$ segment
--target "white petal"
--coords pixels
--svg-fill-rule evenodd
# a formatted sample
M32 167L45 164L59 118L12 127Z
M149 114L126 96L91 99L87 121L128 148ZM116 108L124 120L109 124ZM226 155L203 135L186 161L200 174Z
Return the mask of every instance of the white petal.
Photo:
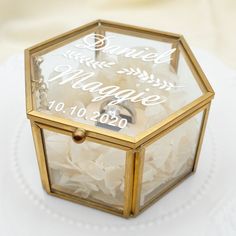
M116 150L112 149L114 150L109 150L103 153L97 158L96 163L96 164L105 168L108 167L115 167L122 166L126 163L125 162L124 152L119 150Z
M122 179L124 175L124 169L122 168L116 168L108 167L110 168L106 168L105 182L105 186L109 189L111 190L114 189L122 183Z
M156 169L153 168L150 164L146 163L144 165L143 172L143 176L142 180L143 184L145 182L151 181L153 180L156 173L157 172Z
M55 161L63 163L65 162L68 151L68 145L69 137L63 135L54 134L49 136L47 135L45 136L46 150L46 152L48 160L53 161Z
M104 179L105 175L105 174L104 170L103 170L97 166L94 162L90 161L89 160L88 164L87 164L85 169L84 169L87 174L96 180L100 180Z
M74 163L79 163L90 160L94 160L98 157L98 153L94 152L93 150L89 150L86 144L85 143L79 144L77 144L72 141L70 143L70 152L69 152L71 159Z

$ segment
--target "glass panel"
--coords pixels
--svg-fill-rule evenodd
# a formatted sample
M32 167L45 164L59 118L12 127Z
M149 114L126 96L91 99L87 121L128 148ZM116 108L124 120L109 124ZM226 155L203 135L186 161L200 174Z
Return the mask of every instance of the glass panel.
M137 36L111 32L101 26L76 40L44 54L39 58L34 59L34 90L35 109L42 112L73 120L78 122L124 134L133 137L157 124L170 115L201 96L204 92L199 85L186 60L185 52L178 43L168 42L163 37L161 41Z
M148 201L157 196L164 190L172 183L178 181L179 179L192 171L196 152L196 148L198 143L201 126L204 112L201 112L196 115L185 122L146 148L145 153L143 173L142 181L142 185L140 205L142 206Z
M50 181L52 189L60 191L81 198L87 199L98 202L104 205L108 205L119 209L123 209L124 201L124 180L125 168L126 152L121 150L88 141L81 144L76 144L71 137L43 129L43 133L45 142L46 153L49 170Z

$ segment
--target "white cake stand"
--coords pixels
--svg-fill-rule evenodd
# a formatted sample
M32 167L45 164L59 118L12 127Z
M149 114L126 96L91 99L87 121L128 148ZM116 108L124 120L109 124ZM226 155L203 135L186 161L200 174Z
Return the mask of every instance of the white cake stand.
M133 235L169 235L173 236L214 235L222 235L226 236L236 235L236 192L235 185L236 173L235 169L236 163L235 145L236 127L236 72L228 68L210 54L199 50L194 50L197 58L216 92L216 96L213 101L197 173L188 179L150 208L136 218L128 220L49 196L42 189L33 144L29 122L25 116L24 91L24 74L23 55L12 56L8 61L0 66L1 88L1 106L0 139L1 145L0 152L1 156L0 161L0 235L9 236L15 235L19 236L64 235Z

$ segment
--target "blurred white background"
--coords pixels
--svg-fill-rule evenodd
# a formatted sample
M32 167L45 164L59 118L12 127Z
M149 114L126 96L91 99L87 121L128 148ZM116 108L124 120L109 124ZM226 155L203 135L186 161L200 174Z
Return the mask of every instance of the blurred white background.
M169 31L183 34L186 38L191 47L204 49L218 56L224 63L233 68L236 68L236 0L116 0L82 0L45 0L41 1L23 0L0 0L0 63L12 55L21 52L26 48L34 44L52 37L71 29L98 18L110 20Z
M236 131L235 121L236 113L236 72L236 0L64 0L0 0L0 51L1 107L0 138L0 236L12 236L71 235L125 235L134 236L146 234L151 235L155 232L162 236L236 236L236 192L235 183L236 175L235 142L234 138ZM157 205L133 221L122 221L129 230L113 232L113 226L120 226L121 219L104 214L100 219L99 213L87 208L72 206L67 208L66 201L63 205L61 200L44 196L39 181L33 182L40 176L36 172L36 158L32 158L33 148L29 122L25 122L24 94L24 67L22 57L12 57L7 63L1 64L10 57L16 54L22 54L24 49L45 40L98 18L110 20L168 31L183 34L190 46L194 51L204 71L215 89L216 94L210 114L208 126L200 166L194 178L186 185L179 185L184 189L189 186L190 194L181 195L181 187L165 198L168 203ZM110 229L106 231L94 230L90 224L97 226L97 220ZM139 222L145 227L135 229ZM225 67L218 59L224 62Z

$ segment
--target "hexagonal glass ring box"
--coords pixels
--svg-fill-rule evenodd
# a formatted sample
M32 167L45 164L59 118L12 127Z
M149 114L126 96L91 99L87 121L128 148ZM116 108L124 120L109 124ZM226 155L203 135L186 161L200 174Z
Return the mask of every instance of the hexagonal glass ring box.
M25 50L27 115L31 123L38 164L43 187L51 195L125 217L136 216L187 177L194 173L196 169L202 143L211 101L214 96L214 92L184 39L181 35L101 20L98 20L34 46Z

